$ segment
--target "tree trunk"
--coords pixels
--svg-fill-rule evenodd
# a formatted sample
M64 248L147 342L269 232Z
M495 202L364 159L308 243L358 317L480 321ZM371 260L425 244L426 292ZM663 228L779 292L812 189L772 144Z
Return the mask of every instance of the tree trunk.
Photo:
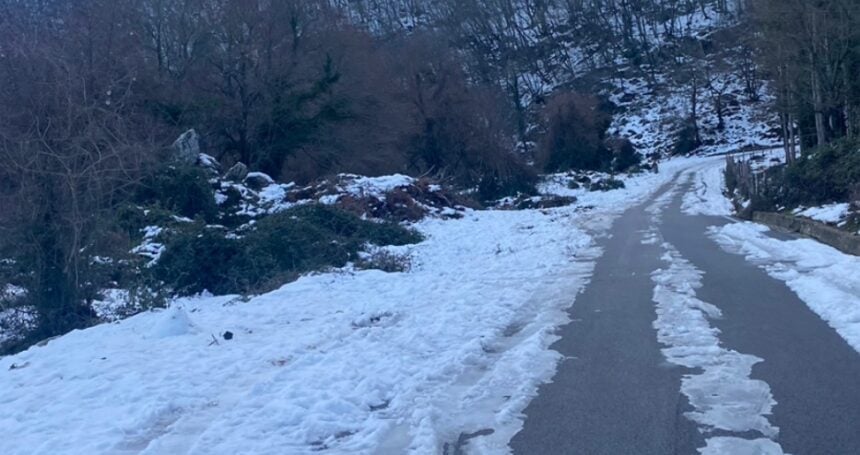
M790 164L793 162L791 150L790 137L791 134L789 130L790 130L789 115L784 112L780 114L781 125L783 140L783 147L785 155L786 162Z
M822 146L826 144L827 140L827 134L825 118L825 114L823 111L823 98L820 80L819 76L814 67L812 70L812 92L814 113L817 145Z
M794 117L790 112L787 119L788 121L788 128L789 136L788 140L789 144L789 157L792 162L796 161L797 157L797 143L794 124Z

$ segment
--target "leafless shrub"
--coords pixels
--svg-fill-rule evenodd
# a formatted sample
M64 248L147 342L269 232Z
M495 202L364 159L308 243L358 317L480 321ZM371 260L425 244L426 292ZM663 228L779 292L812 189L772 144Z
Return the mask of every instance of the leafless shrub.
M399 254L383 249L379 249L365 255L356 265L360 268L367 269L375 269L383 271L387 273L394 273L407 272L412 269L412 262L410 254Z

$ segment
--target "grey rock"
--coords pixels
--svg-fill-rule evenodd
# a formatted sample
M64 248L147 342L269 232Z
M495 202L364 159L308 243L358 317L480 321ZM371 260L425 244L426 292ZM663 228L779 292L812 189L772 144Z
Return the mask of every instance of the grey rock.
M275 183L275 181L268 175L264 173L260 172L251 172L245 177L244 182L248 187L253 189L258 190Z
M216 176L220 175L221 166L217 159L209 155L201 152L198 156L197 165L201 167L205 170L212 176Z
M241 162L237 162L227 171L224 177L227 180L238 182L240 182L244 180L248 174L248 169L246 165Z
M200 139L198 133L193 129L189 129L189 130L180 135L172 145L174 159L182 163L190 165L195 165L200 154Z

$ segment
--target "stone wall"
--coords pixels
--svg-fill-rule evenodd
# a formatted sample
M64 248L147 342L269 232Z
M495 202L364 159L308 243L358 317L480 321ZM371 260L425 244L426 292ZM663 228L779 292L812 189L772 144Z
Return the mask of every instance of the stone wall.
M754 221L805 235L813 238L846 253L860 256L860 236L849 233L810 219L802 218L771 212L754 212L752 218Z

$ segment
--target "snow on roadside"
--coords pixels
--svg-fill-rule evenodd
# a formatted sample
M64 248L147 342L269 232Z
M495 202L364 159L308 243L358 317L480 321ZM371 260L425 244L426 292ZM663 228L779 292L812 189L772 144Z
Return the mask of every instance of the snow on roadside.
M730 216L734 210L731 203L722 192L725 187L724 173L725 159L721 157L708 160L706 164L696 167L692 172L697 176L693 179L694 185L693 189L684 195L681 209L686 215Z
M0 383L0 426L17 437L0 440L0 452L7 453L309 453L326 448L346 453L438 453L445 441L456 441L459 431L481 430L455 415L476 420L475 425L504 426L514 423L528 393L552 372L557 355L546 350L565 308L586 280L596 254L589 236L574 225L571 213L509 212L474 212L461 221L431 220L419 226L430 238L421 245L398 250L413 257L413 272L401 275L370 271L312 275L243 304L225 296L183 300L167 311L141 314L121 322L78 331L16 356L0 359L0 372L8 376ZM221 336L227 330L235 335L229 342ZM28 366L9 371L12 364Z
M833 224L839 224L849 217L850 203L835 203L833 204L827 204L819 207L801 208L795 209L792 214L812 219L818 221Z
M748 260L757 264L771 276L784 282L815 312L832 327L856 350L860 353L860 257L845 254L833 248L810 239L780 240L766 235L770 228L754 223L744 222L709 228L709 235L726 250L738 254L743 254Z
M506 453L508 440L522 427L521 413L541 383L552 377L559 354L547 348L556 338L555 329L568 319L565 311L588 280L599 252L592 239L605 231L622 211L646 198L694 160L675 160L664 165L662 174L644 174L628 179L624 190L583 194L577 205L549 210L513 211L470 211L460 220L427 219L415 226L428 237L424 243L389 250L411 257L412 269L407 273L345 270L308 276L245 302L231 296L182 299L165 311L145 313L114 323L74 332L17 355L0 358L0 426L15 438L0 438L0 452L7 454L119 453L161 454L208 453L310 453L328 449L343 453L438 453L464 433L482 432L467 447L476 453Z

